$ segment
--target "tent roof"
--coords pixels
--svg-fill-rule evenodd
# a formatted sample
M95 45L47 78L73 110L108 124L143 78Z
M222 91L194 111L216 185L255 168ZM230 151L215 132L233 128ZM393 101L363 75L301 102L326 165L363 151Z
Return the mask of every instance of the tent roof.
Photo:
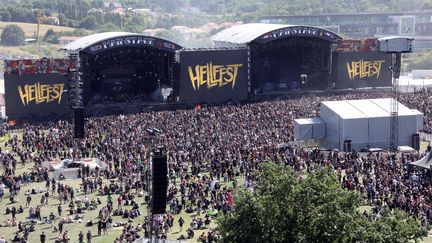
M221 31L209 38L214 41L227 42L239 44L243 44L248 43L252 41L262 35L269 32L279 29L293 26L294 25L271 24L253 23L249 23L251 24L246 24L236 25L227 29Z
M246 44L256 40L260 37L267 40L260 40L263 42L283 37L288 35L293 36L313 36L328 39L335 41L343 38L337 34L327 30L318 27L308 26L289 25L277 24L251 23L247 24L236 25L227 29L221 31L209 38L213 41L218 42L224 42L236 44ZM315 34L309 34L313 32Z
M325 122L320 118L304 118L302 119L295 119L294 121L298 124L304 125L311 124L321 124Z
M155 45L155 47L162 48L166 48L175 50L182 48L178 44L164 39L145 35L136 33L124 32L103 32L82 37L64 46L59 50L70 52L78 52L84 50L104 41L115 40L118 38L127 37L139 37L158 42L159 45Z
M391 101L393 100L390 98L384 98L380 99L373 99L371 100L376 106L381 108L384 109L390 116ZM400 103L398 105L398 115L401 116L405 116L412 115L423 114L417 110L413 109L411 109Z
M331 110L336 113L342 118L344 119L348 119L365 118L365 114L360 111L350 104L348 101L344 100L345 101L325 101L320 104L327 106L330 110Z
M365 115L365 116L370 117L386 117L390 114L388 112L380 107L376 106L371 100L363 99L361 100L352 100L346 101L350 104ZM371 107L375 107L372 110Z
M110 39L127 36L130 36L139 35L135 33L123 32L102 32L104 33L99 33L90 35L83 37L80 38L64 46L61 50L69 51L73 52L74 51L79 51L91 46L99 42L104 41Z
M362 118L377 117L390 117L391 102L392 98L384 98L382 99L370 99L354 100L332 101L325 101L320 104L324 105L338 114L341 118L346 119ZM411 109L400 103L398 105L398 115L403 116L420 115L422 113L415 109Z
M431 169L432 161L432 152L429 152L426 156L416 161L411 163L413 165L429 169Z

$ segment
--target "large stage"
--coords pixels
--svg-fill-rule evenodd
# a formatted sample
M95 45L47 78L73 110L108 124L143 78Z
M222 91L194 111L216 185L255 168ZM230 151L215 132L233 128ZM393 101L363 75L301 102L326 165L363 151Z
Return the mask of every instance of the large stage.
M77 98L67 91L78 89L79 97L83 102L87 115L103 115L140 112L144 110L160 107L167 108L207 103L244 102L305 94L365 88L391 87L392 81L389 69L390 55L378 52L378 40L357 41L345 40L337 34L324 29L308 26L297 26L262 24L244 24L224 30L211 38L218 48L214 49L186 49L168 40L133 33L115 32L100 33L84 37L65 46L62 51L70 57L65 59L17 60L5 60L5 94L6 112L9 119L20 121L45 121L63 119L71 114L69 107ZM79 80L76 84L70 80Z

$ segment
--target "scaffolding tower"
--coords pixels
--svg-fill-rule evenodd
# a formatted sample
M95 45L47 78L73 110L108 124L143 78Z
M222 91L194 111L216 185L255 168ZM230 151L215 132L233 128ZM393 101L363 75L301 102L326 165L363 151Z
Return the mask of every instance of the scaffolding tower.
M401 53L411 53L413 49L413 39L411 38L394 36L392 37L384 37L378 39L379 51L383 53L392 54L392 59L390 69L392 73L392 98L390 110L391 119L390 120L390 146L392 150L397 150L398 144L398 124L399 84L399 79L401 67Z
M390 124L390 146L393 150L397 150L398 144L398 115L399 107L398 109L399 99L399 79L400 73L401 53L392 53L392 61L391 65L392 79L392 94L390 114L391 115Z

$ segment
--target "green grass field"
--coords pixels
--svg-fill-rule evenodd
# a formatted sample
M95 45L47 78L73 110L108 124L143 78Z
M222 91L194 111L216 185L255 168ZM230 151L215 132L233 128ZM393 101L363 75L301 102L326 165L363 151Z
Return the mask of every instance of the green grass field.
M95 237L93 242L113 242L116 237L120 235L122 231L122 227L118 228L110 228L107 235L97 236L97 224L90 227L85 226L85 221L92 220L94 223L98 221L97 217L99 210L107 201L107 196L97 196L96 193L86 195L90 200L98 198L102 201L102 205L99 205L96 210L84 211L83 223L65 224L63 229L68 231L72 242L78 242L78 233L82 230L84 235L89 229ZM20 205L25 206L25 197L24 192L33 188L40 188L45 189L45 183L32 183L22 187L16 203L10 204L7 192L0 205L0 222L3 224L12 215L5 215L5 208L14 206L18 208ZM177 239L181 234L186 235L186 230L192 220L196 215L195 213L190 214L184 213L174 216L175 220L174 226L168 236L169 239ZM59 236L59 232L53 232L53 228L49 224L39 223L35 232L30 233L29 242L39 242L39 236L43 230L50 242L55 240ZM49 215L52 211L57 217L57 208L59 202L56 196L50 195L48 205L42 207L41 214L42 218ZM143 224L145 215L147 214L147 206L144 202L144 197L138 197L136 201L139 203L142 215L133 220L133 225ZM12 239L16 231L16 227L0 227L0 236L8 240ZM81 180L79 179L61 181L66 185L76 188L80 187ZM42 194L34 194L30 206L35 207L39 204ZM23 214L17 214L17 221L25 222L28 215L28 208L25 208ZM126 222L128 221L119 216L113 216L113 223ZM181 232L178 224L178 220L180 216L186 221ZM18 168L18 174L26 171L30 171L30 166L26 166ZM62 204L63 212L62 216L69 215L66 211L68 208L68 204ZM202 232L206 232L208 230L196 230L194 241L200 236ZM114 208L118 207L116 201L117 196L113 194ZM77 193L75 197L82 199L85 195L82 193ZM215 220L213 220L209 228L216 228ZM123 206L123 208L130 209L130 206ZM56 220L56 227L59 221ZM204 217L202 213L200 217Z
M33 23L15 22L6 22L0 21L0 30L4 30L5 26L15 24L13 25L18 25L24 32L26 37L29 38L34 36L37 31L37 24ZM42 37L44 36L46 32L50 29L52 29L56 32L66 32L73 31L76 29L74 28L61 26L53 25L40 24L40 28L39 32Z
M85 234L89 229L94 237L92 242L113 242L115 238L121 235L122 231L122 227L116 228L108 228L108 235L97 235L97 223L90 227L86 227L84 223L91 219L94 223L98 221L97 219L99 210L107 201L107 196L99 196L95 193L86 195L90 200L98 198L103 202L96 210L84 211L83 223L64 224L64 231L68 231L71 242L78 242L78 235L81 230ZM26 197L24 193L33 188L40 188L45 189L45 182L40 183L32 183L22 186L16 203L10 204L8 191L6 188L4 197L0 204L0 224L4 225L6 220L11 218L11 215L5 215L6 206L10 208L14 205L17 209L21 204L24 207ZM195 213L189 214L183 211L180 215L174 215L174 226L168 235L168 239L176 240L182 234L186 236L186 231L190 224L193 218L197 216ZM29 234L29 242L40 242L39 237L42 231L47 235L48 242L52 242L59 236L59 232L54 232L52 227L48 224L40 222L37 226L37 230ZM48 205L42 206L41 214L42 218L47 217L52 211L57 217L57 209L59 202L55 195L50 194ZM144 204L144 197L136 197L136 202L139 204L142 215L132 220L133 225L142 224L147 213L147 204ZM0 237L10 240L14 237L17 227L0 227ZM72 179L62 181L63 184L68 185L76 189L80 187L81 179ZM21 174L27 171L31 171L33 164L27 164L23 166L18 162L16 174ZM24 208L24 212L16 215L17 221L25 222L29 212L29 208ZM36 194L32 196L31 207L35 207L40 204L41 194ZM4 146L7 139L16 134L13 134L0 138L0 147L6 150L10 148ZM113 216L113 223L126 223L128 219L124 219L120 216ZM196 242L197 238L204 232L206 232L210 229L204 230L196 230L194 239L187 242ZM177 221L181 216L186 221L181 232ZM62 216L68 215L68 204L62 204L63 210ZM117 195L112 195L115 210L118 207L116 202ZM75 193L75 197L81 199L84 197L84 193ZM217 227L214 218L209 228L211 229ZM232 188L232 183L230 182L227 184L222 184ZM123 208L129 209L132 206L123 206ZM54 224L58 226L58 218ZM17 134L20 140L22 134ZM204 217L203 212L199 217ZM104 180L104 184L109 182ZM145 232L141 232L141 237Z
M107 196L99 196L95 193L86 195L90 200L98 198L102 201L102 205L99 205L96 210L84 211L83 223L65 224L64 231L68 231L71 242L78 242L78 235L81 230L85 234L89 229L94 237L92 242L113 242L115 238L121 235L122 231L122 227L116 228L108 228L108 235L97 235L97 225L95 224L91 227L86 227L85 222L91 219L94 223L98 221L97 217L99 210L107 201ZM33 188L40 188L45 189L45 183L32 183L28 185L22 186L16 203L10 204L8 197L8 190L5 191L5 195L3 199L0 203L0 224L3 224L12 215L5 215L5 208L14 206L18 208L20 205L25 206L25 196L24 192ZM174 240L178 238L181 234L186 235L186 230L189 226L193 218L198 216L194 213L190 214L184 212L174 216L174 226L168 235L168 239ZM29 242L39 242L39 236L43 230L47 236L48 242L53 242L56 238L60 236L58 232L54 232L52 227L48 224L40 222L37 226L37 230L29 234ZM59 204L57 197L51 194L48 205L42 207L41 216L46 218L52 211L57 217L57 207ZM133 225L142 224L147 213L147 206L144 202L144 197L137 197L136 201L140 206L140 210L142 215L136 218L132 221ZM17 227L0 227L0 236L10 241L14 237ZM196 242L198 237L204 232L206 232L210 229L214 229L217 225L214 218L208 230L196 230L194 239L188 240L188 242ZM62 183L70 186L76 189L80 187L81 179L64 180ZM20 162L17 166L17 174L21 174L32 169L32 164L27 164L22 167ZM20 139L22 135L18 134L13 134L0 138L0 147L3 149L11 149L3 146L9 137L15 135ZM39 204L42 194L32 195L32 201L30 206L35 207ZM25 222L28 215L28 208L24 208L24 213L17 215L17 221ZM113 223L126 223L128 219L124 219L120 216L113 216ZM181 232L177 220L181 217L186 221ZM68 215L68 205L63 203L63 216ZM361 212L365 210L370 211L372 206L363 206L359 208ZM85 195L82 193L76 193L74 197L82 199ZM114 210L117 206L116 200L118 195L113 195ZM432 242L432 235L422 240L424 242ZM238 178L238 185L244 185L244 178ZM232 187L232 183L224 184L222 181L222 186ZM130 209L130 206L123 206L123 208ZM197 217L204 217L203 213ZM58 220L54 223L57 227ZM104 180L104 184L109 182ZM141 236L144 234L141 231Z

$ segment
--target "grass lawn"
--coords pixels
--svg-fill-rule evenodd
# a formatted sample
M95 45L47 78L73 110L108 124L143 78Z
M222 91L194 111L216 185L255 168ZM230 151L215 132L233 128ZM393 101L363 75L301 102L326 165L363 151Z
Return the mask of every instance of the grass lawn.
M92 233L93 237L93 242L113 242L116 237L121 235L122 231L122 227L116 228L109 228L107 235L97 236L97 224L90 227L85 227L85 222L91 220L96 223L99 210L107 201L107 196L97 196L96 193L86 195L91 200L97 198L101 200L102 204L96 210L84 211L83 223L64 224L64 231L68 231L71 242L78 242L78 235L81 230L85 234L89 229ZM24 193L33 188L40 188L45 189L45 182L41 183L32 183L21 186L21 190L14 204L10 204L8 191L6 188L4 197L0 204L0 224L3 225L6 220L11 218L11 215L5 215L6 206L10 208L14 205L17 209L21 204L24 207L26 197ZM178 215L174 215L175 220L173 229L168 235L168 239L176 240L181 234L186 235L186 231L192 220L197 215L194 213L190 214L183 212ZM29 242L39 242L39 236L43 230L46 235L49 242L53 242L59 236L59 232L54 232L52 227L48 224L42 223L38 223L36 232L31 232L29 236ZM41 214L42 218L47 217L52 211L57 217L57 208L59 202L56 196L51 194L47 205L42 207ZM137 197L135 200L140 206L141 215L133 220L133 225L142 224L147 213L147 206L144 202L144 197ZM14 237L17 227L0 227L0 236L10 241ZM18 162L16 174L32 171L33 163L28 163L23 166ZM76 189L80 187L81 179L72 179L63 181L62 184L68 185ZM0 147L5 150L10 150L10 147L5 147L5 143L10 136L17 135L20 140L22 135L19 133L4 136L0 138ZM24 208L24 212L16 215L17 221L25 222L29 212L28 208ZM42 194L34 194L30 206L35 207L39 204ZM128 219L124 219L120 216L113 216L113 223L120 222L126 223ZM195 242L202 233L209 230L196 230L194 239L189 241ZM186 221L181 232L177 221L181 216ZM67 215L68 204L63 204L63 217ZM116 200L118 195L112 195L115 210L117 206ZM84 197L84 193L75 193L75 197L81 199ZM217 227L214 219L209 228ZM132 206L123 206L123 208L130 209ZM239 185L243 184L244 180L239 180ZM233 187L230 181L226 186ZM58 220L54 223L57 227ZM204 217L203 213L198 217ZM104 184L109 182L104 180ZM145 232L141 232L141 237ZM0 166L0 174L2 169ZM222 186L225 184L222 182Z
M71 242L78 242L78 235L81 230L85 234L89 229L92 233L93 237L93 242L111 242L122 233L122 227L116 228L108 228L108 235L97 235L97 224L90 227L85 227L85 222L91 220L96 224L99 210L107 201L107 196L99 196L95 193L86 195L90 200L98 198L102 201L102 205L99 205L96 210L84 211L83 223L64 224L64 231L68 231ZM0 203L0 224L3 224L12 215L5 215L5 208L14 206L18 208L20 205L25 206L25 191L40 187L45 190L45 182L42 183L33 183L22 186L16 203L10 204L8 197L8 190L6 190L4 198ZM168 235L168 239L173 240L177 239L181 234L186 235L186 230L189 226L193 218L197 216L195 213L190 214L183 212L178 215L174 215L174 226ZM29 236L29 242L39 242L39 236L42 231L47 235L48 242L52 242L59 236L59 232L54 232L52 227L48 224L42 223L38 223L36 232L31 232ZM48 205L42 207L41 214L42 218L48 216L52 211L57 217L57 207L59 203L56 196L51 194ZM133 225L142 224L147 213L147 206L144 202L144 197L137 197L135 200L140 206L141 215L133 220ZM0 227L0 236L10 241L14 237L17 227ZM80 187L81 179L62 180L62 183L70 186L76 189ZM17 174L22 174L23 172L32 170L33 164L26 164L23 166L19 162L17 165ZM10 136L17 135L20 140L22 136L19 132L18 133L0 137L0 147L3 149L11 149L4 146ZM32 201L30 206L35 207L39 204L42 194L32 195ZM17 215L17 221L25 222L28 215L28 208L24 208L24 213ZM113 216L113 223L126 223L128 219L124 219L120 216ZM198 237L204 232L209 230L196 230L194 239L187 242L196 242ZM177 221L181 217L186 221L181 232ZM371 206L362 206L358 208L360 212L371 210ZM68 215L68 204L63 204L63 216ZM239 187L244 185L244 178L237 178ZM115 210L117 206L116 200L118 195L112 195ZM74 197L82 199L85 195L82 193L76 193ZM213 229L217 226L214 219L208 228ZM221 180L221 187L225 186L232 187L232 183L225 184ZM432 233L431 236L424 239L424 242L432 242ZM123 208L130 209L131 206L123 206ZM204 217L203 213L197 217ZM57 227L58 220L54 223ZM109 183L105 179L104 184ZM144 232L139 233L142 237Z
M96 224L91 227L86 227L85 223L64 224L64 231L67 230L72 242L78 242L78 233L82 230L84 235L89 229L94 236L94 242L113 242L115 238L122 233L122 227L118 228L110 228L107 235L97 236L97 226ZM5 215L5 208L14 206L18 208L20 205L25 206L25 197L24 192L34 187L45 189L45 183L33 183L22 187L16 203L10 204L9 199L5 197L0 204L0 222L3 223L12 215ZM182 234L186 235L186 230L196 214L189 214L184 212L175 216L174 226L168 237L170 239L176 239ZM29 238L30 242L39 242L39 235L44 231L49 242L54 241L60 234L53 231L49 224L39 223L35 232L30 233ZM56 197L51 195L47 206L42 207L41 214L42 218L49 215L52 211L57 217L57 207L59 203ZM144 202L144 197L138 197L136 201L140 204L140 211L144 214L132 220L134 225L141 224L144 222L144 218L147 213L147 206ZM9 241L13 238L16 231L16 227L0 227L0 235ZM84 211L84 217L83 221L93 220L94 223L98 221L97 217L101 205L96 210ZM63 183L74 188L79 188L80 179L64 180ZM42 194L34 194L30 206L35 207L39 204ZM102 205L106 205L107 196L96 196L96 193L86 195L90 200L97 197L102 201ZM25 208L23 214L17 214L17 220L24 222L28 214L28 208ZM178 220L180 216L186 221L181 233L178 224ZM127 220L119 216L113 216L113 222L127 222ZM194 241L200 236L200 234L207 230L196 230ZM63 216L68 215L66 211L68 208L68 204L63 204ZM113 194L114 208L118 207L116 201L117 196ZM81 199L84 197L84 193L77 193L76 197ZM216 227L215 221L212 221L210 228ZM21 168L21 171L28 170L30 166L26 166L26 168ZM131 206L123 206L123 208L131 209ZM58 220L55 222L57 227Z
M36 58L37 53L36 49L35 44L26 44L28 45L20 46L0 46L0 53L5 54L3 55L17 56L28 57L32 57ZM40 48L41 57L57 58L61 58L64 57L64 53L58 52L61 46L47 43L41 43ZM4 71L4 67L1 67L0 71Z
M37 24L33 23L15 22L6 22L0 21L0 28L2 31L5 27L5 26L14 24L19 26L24 32L26 37L33 37L37 30ZM65 31L63 32L69 31L73 31L76 29L74 28L61 26L53 25L40 24L40 36L44 36L46 32L50 29L52 29L56 32L60 32Z

